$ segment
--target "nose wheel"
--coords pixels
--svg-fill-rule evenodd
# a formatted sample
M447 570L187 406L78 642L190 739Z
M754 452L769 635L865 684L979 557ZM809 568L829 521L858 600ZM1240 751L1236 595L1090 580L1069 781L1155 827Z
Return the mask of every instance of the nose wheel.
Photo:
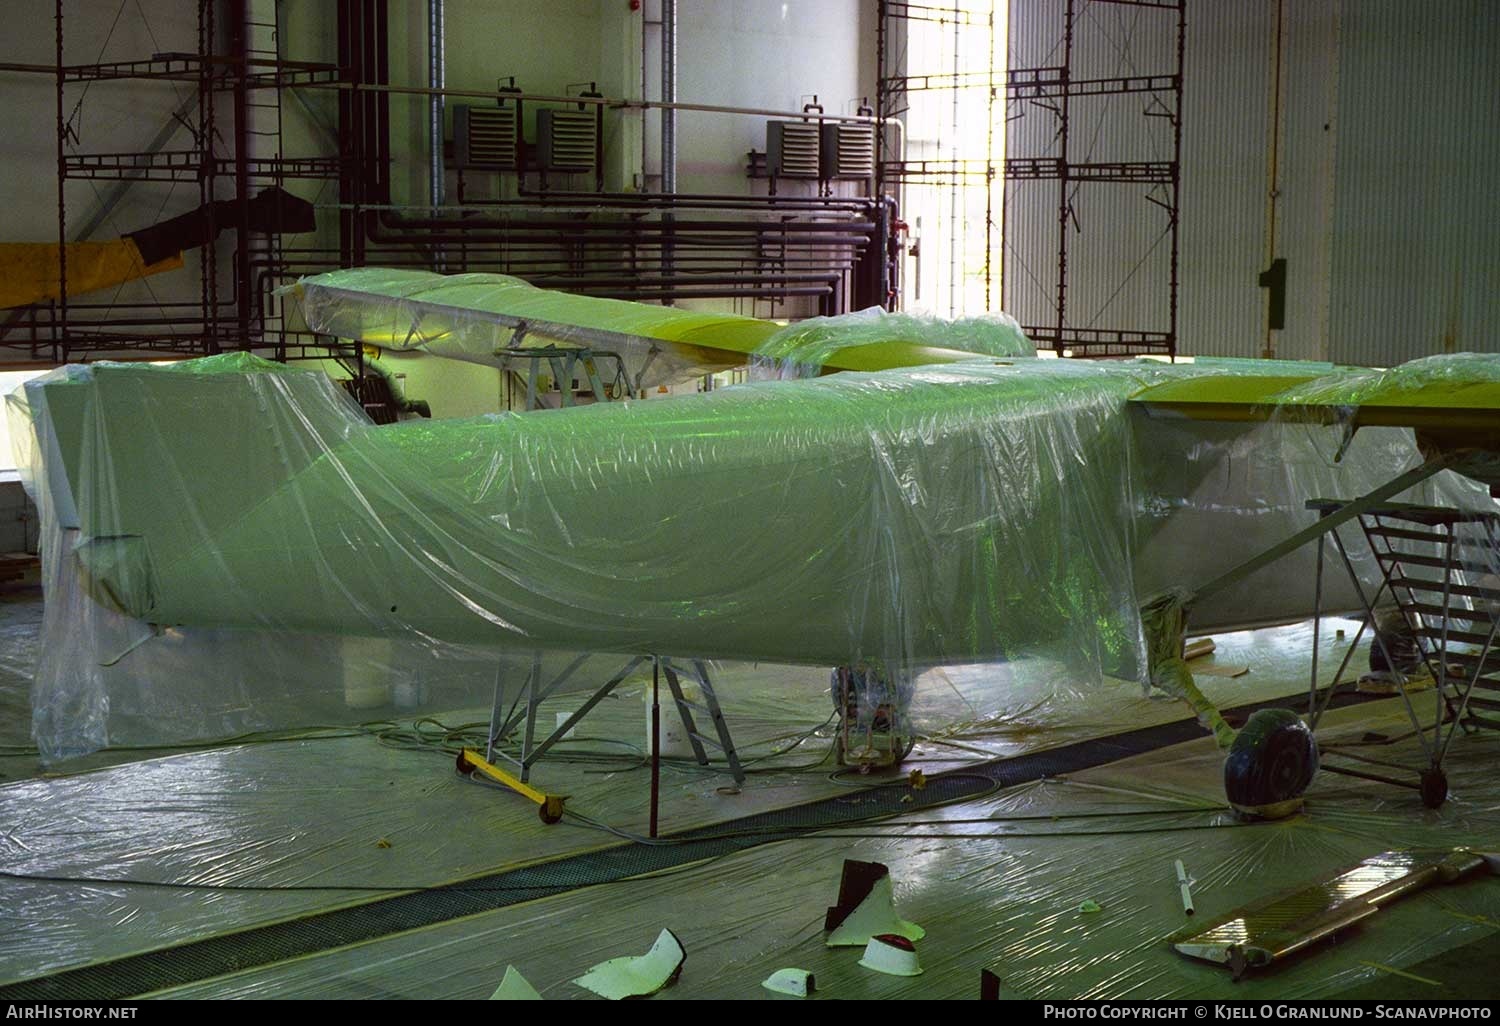
M865 665L837 667L831 675L830 692L839 721L836 739L836 752L838 765L856 767L863 775L875 769L899 766L915 747L916 738L907 725L906 709L910 694ZM862 724L862 707L868 720Z

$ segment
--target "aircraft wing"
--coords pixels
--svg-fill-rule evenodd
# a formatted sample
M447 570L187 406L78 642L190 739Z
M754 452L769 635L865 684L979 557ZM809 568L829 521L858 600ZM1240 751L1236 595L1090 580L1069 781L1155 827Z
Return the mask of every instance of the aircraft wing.
M1275 418L1305 422L1408 427L1416 429L1494 431L1500 424L1500 380L1462 376L1456 373L1425 379L1406 374L1349 370L1326 374L1210 375L1168 381L1139 391L1131 401L1154 415L1225 421L1262 421Z
M292 288L301 299L304 317L310 330L397 351L416 351L519 370L517 350L557 347L614 352L623 359L633 387L654 387L745 365L783 326L775 322L732 314L699 311L576 295L535 287L517 278L489 273L443 275L428 271L356 268L305 278ZM876 371L908 366L947 364L975 358L972 352L926 344L914 333L898 332L875 343L829 347L821 361L824 372L843 370Z
M1500 485L1500 356L1465 353L1418 360L1389 370L1339 369L1263 374L1210 374L1175 379L1152 385L1132 395L1131 403L1154 418L1233 423L1277 422L1338 425L1351 435L1356 429L1389 427L1413 429L1425 450L1447 452L1458 458L1455 469L1478 480Z

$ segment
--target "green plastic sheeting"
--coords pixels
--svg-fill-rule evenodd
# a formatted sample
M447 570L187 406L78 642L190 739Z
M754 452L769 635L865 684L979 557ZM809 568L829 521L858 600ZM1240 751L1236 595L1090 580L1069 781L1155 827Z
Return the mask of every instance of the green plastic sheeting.
M736 315L581 296L539 288L511 276L489 273L442 275L435 272L357 267L302 279L288 291L300 297L302 316L311 330L398 351L416 351L477 363L523 369L515 360L497 357L497 350L558 346L610 352L622 358L628 380L637 391L738 367L758 353L777 360L795 356L802 374L812 369L869 371L967 361L978 354L1035 355L1014 321L1002 315L954 321L872 311L850 317L818 318L784 329L774 322Z
M1339 426L1153 418L1131 398L1174 379L1276 373L1276 368L971 358L962 364L748 384L703 395L447 421L410 421L376 428L328 377L235 354L164 367L105 364L65 368L12 397L23 474L42 511L47 638L33 699L34 733L49 760L99 748L120 708L158 728L138 741L226 735L253 710L257 727L370 719L371 707L428 708L441 681L464 681L451 695L484 695L502 653L527 660L533 651L646 654L864 668L904 689L931 665L991 665L989 715L1027 674L1076 696L1112 678L1149 681L1140 605L1174 587L1191 590L1311 522L1308 497L1361 495L1420 459L1410 430L1362 429L1347 448ZM1193 630L1297 620L1311 610L1312 550L1285 559L1190 611ZM1405 499L1490 505L1483 486L1445 472ZM1326 574L1325 609L1355 609L1351 588Z
M419 636L443 643L509 641L520 645L828 664L868 662L891 668L1009 656L1047 646L1086 675L1134 671L1141 645L1128 566L1130 433L1120 405L1133 380L1097 366L1031 361L1024 366L983 365L748 386L690 399L596 405L576 411L409 423L378 429L359 422L333 388L229 365L205 387L203 403L183 402L174 376L124 366L96 368L90 381L43 385L49 407L61 392L86 407L85 444L59 439L82 463L69 475L86 536L108 540L106 559L77 549L95 600L157 625ZM200 432L218 441L252 438L265 463L183 449ZM118 414L136 407L179 411L163 420Z
M820 374L831 365L855 369L876 370L875 361L896 356L902 347L933 347L999 358L1036 356L1036 350L1013 318L1000 313L947 320L924 314L903 312L890 313L876 307L864 311L831 317L819 317L790 324L767 339L757 348L756 361L769 366L778 377L808 377Z
M624 359L629 378L643 387L653 387L736 366L779 327L774 323L747 317L580 296L535 287L520 279L493 273L443 275L428 271L357 267L302 279L291 291L300 298L304 321L315 331L398 351L412 351L496 366L496 351L503 348L587 347L614 352Z

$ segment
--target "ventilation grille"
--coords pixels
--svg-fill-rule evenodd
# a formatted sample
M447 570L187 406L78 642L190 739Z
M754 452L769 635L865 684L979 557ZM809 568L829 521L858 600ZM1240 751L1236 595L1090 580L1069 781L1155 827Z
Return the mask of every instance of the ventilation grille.
M873 125L836 123L824 125L822 129L822 178L873 178L875 169L875 135Z
M767 172L774 177L820 178L820 126L810 122L772 122L767 124Z
M513 170L517 162L517 110L513 107L483 107L460 105L455 107L454 120L454 145L455 163L457 167L493 170Z
M597 149L597 120L593 111L579 111L545 109L538 111L538 165L541 169L568 172L586 172L595 170Z

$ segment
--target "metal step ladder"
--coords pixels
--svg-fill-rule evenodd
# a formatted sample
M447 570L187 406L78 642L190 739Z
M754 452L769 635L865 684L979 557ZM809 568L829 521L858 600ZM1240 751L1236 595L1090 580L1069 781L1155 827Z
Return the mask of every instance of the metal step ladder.
M1453 739L1460 730L1500 729L1500 717L1484 714L1500 712L1500 653L1494 648L1500 621L1500 513L1388 502L1366 510L1357 518L1383 579L1373 599L1367 598L1351 559L1335 531L1330 534L1371 621L1386 592L1399 611L1436 686L1431 724L1423 722L1399 673L1396 685L1428 761L1417 786L1371 773L1330 766L1331 770L1419 788L1429 808L1442 804L1448 789L1442 764ZM1307 505L1325 517L1348 505L1344 500L1317 499ZM1371 643L1384 649L1386 643L1378 632ZM1318 571L1321 580L1323 547L1320 540ZM1394 668L1397 662L1386 652L1386 663Z
M737 785L743 785L745 776L705 664L702 660L695 660L691 663L694 673L687 678L698 686L702 699L701 703L691 701L685 695L678 670L668 660L662 659L661 668L672 694L698 764L704 766L710 765L706 748L714 748L722 754ZM717 738L707 736L699 731L694 717L694 713L710 718Z

